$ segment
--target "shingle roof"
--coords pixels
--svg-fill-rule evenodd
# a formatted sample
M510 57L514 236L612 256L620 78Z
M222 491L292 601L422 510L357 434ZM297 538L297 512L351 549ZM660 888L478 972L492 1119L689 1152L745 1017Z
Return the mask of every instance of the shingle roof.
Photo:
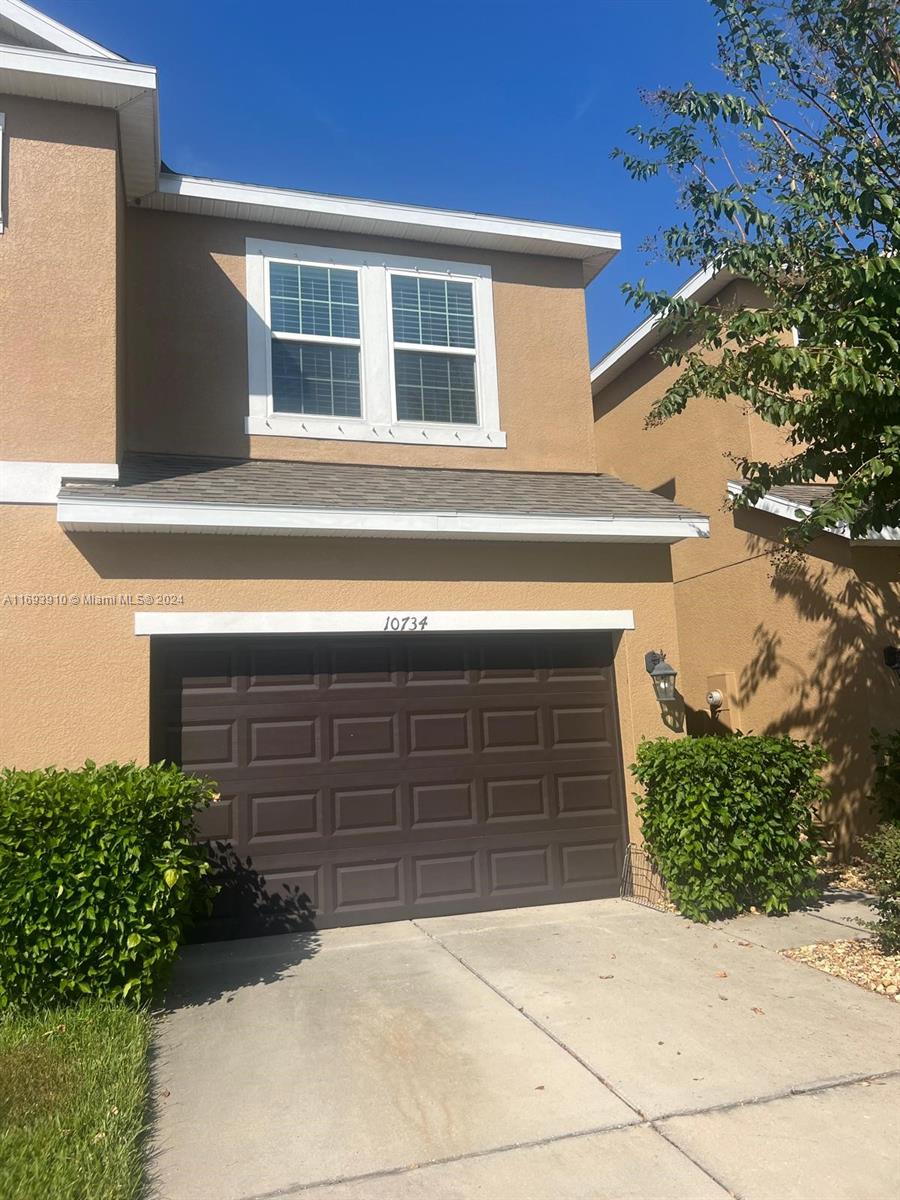
M515 472L230 459L141 454L126 456L117 483L64 481L60 496L133 502L217 504L312 509L449 511L453 512L638 519L704 519L701 514L606 474Z
M833 491L833 486L822 484L805 484L803 485L781 485L771 488L768 494L774 497L802 507L811 507L829 498Z

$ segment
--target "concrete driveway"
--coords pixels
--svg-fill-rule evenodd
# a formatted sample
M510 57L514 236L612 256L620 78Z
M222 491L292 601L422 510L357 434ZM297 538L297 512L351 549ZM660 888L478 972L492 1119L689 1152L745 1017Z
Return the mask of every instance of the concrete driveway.
M900 1165L900 1005L780 957L779 946L856 935L846 925L854 904L776 921L753 917L705 928L622 901L599 901L190 948L183 956L156 1040L154 1188L166 1200L512 1200L573 1200L742 1197L746 1200L893 1200Z

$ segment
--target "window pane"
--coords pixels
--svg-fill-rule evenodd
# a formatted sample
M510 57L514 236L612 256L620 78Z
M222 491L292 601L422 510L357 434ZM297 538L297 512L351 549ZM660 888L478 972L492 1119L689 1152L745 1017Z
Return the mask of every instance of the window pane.
M317 336L359 338L359 311L357 274L353 271L326 267L315 267L273 262L270 266L270 290L272 330L276 332L301 333Z
M475 348L473 297L473 286L468 283L400 275L392 275L392 303L395 341L465 348Z
M395 357L398 419L403 420L432 421L459 424L477 424L477 412L475 386L475 359L467 356L420 353L396 350Z
M273 408L275 412L351 417L359 417L361 412L358 348L272 339L272 362Z

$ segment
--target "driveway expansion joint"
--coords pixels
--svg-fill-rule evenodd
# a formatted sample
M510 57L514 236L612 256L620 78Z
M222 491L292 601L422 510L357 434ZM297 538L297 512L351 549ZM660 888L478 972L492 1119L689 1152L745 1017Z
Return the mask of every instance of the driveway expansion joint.
M239 1200L288 1200L294 1196L317 1189L394 1177L434 1167L510 1153L603 1134L644 1127L650 1123L635 1121L628 1121L554 1135L538 1139L500 1145L457 1155L447 1156L412 1164L406 1164L356 1175L334 1177L290 1185L282 1189L245 1195Z
M527 1011L524 1006L515 1004L504 992L471 966L466 960L447 946L440 938L436 937L427 930L422 930L414 920L413 924L464 968L508 1005L518 1012L536 1028L574 1060L614 1096L636 1114L640 1122L647 1122L646 1114L624 1096L604 1077L541 1022Z
M453 1163L484 1158L609 1133L645 1127L658 1135L735 1200L742 1200L741 1195L731 1189L701 1162L696 1159L659 1127L671 1119L711 1115L747 1107L756 1107L795 1097L817 1094L865 1083L900 1077L900 1070L879 1073L857 1076L796 1087L769 1095L692 1109L674 1110L655 1117L598 1126L521 1142L509 1143L461 1154L432 1159L420 1163L406 1164L367 1173L325 1178L260 1193L245 1194L239 1200L285 1200L318 1189L394 1177Z

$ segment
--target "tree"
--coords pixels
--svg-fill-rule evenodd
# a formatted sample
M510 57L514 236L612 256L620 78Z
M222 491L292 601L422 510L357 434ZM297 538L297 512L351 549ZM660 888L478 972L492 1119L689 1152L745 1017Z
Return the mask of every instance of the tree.
M787 429L788 455L776 464L734 457L747 485L735 504L752 504L774 485L834 481L833 494L785 536L797 548L828 527L846 524L852 536L900 523L900 14L895 0L710 0L719 22L718 56L726 90L702 92L690 84L643 96L656 113L655 126L631 128L640 152L613 151L635 179L670 171L687 217L653 239L670 261L719 268L754 282L769 297L769 307L758 310L680 300L638 284L624 288L633 303L661 316L670 334L660 356L684 369L648 417L651 426L680 413L694 396L738 397L766 421Z

